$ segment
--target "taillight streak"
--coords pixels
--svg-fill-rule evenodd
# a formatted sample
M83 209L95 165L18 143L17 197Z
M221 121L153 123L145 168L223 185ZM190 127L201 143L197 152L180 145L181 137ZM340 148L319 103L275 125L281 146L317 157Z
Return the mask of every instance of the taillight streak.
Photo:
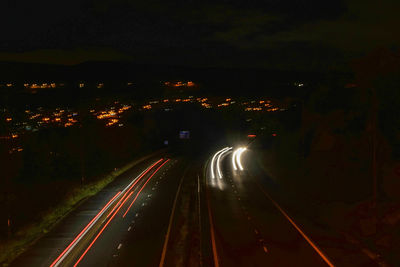
M121 208L124 204L130 197L133 193L133 191L128 195L130 191L141 179L143 177L155 166L160 163L164 159L160 159L145 170L127 186L125 188L122 192L120 190L101 210L86 226L75 238L61 254L57 258L49 267L55 267L59 265L62 261L80 240L91 228L97 221L116 200L119 195L124 194L118 202L107 216L107 219L119 205L122 201ZM118 212L120 208L116 211Z
M132 181L132 182L121 192L125 194L122 197L107 216L106 218L108 218L113 212L120 204L124 200L126 196L129 192L144 176L155 166L163 160L164 159L160 159L149 167L143 172L139 175L139 177Z
M99 232L86 249L74 265L74 267L76 267L81 261L87 253L97 240L104 231L106 228L116 215L133 193L135 191L131 191L128 196L117 209L108 220L106 223ZM144 185L149 181L151 177L153 177L156 172L165 164L170 160L168 159L161 165L160 165L152 175L146 182ZM144 186L143 186L139 192L138 195L140 192ZM155 164L151 167L152 168ZM157 164L159 162L158 160Z
M57 258L50 266L51 267L53 267L58 266L59 262L61 262L66 254L68 254L69 250L73 248L77 242L78 241L79 241L83 234L86 233L103 213L108 206L116 199L119 194L120 196L121 191L119 191L100 211L86 226L75 238L67 247Z
M149 181L159 170L159 169L169 161L169 159L166 161L155 170L155 171L146 181L138 192L133 200L123 215L123 219L125 217L131 207L138 197L140 193L144 188Z

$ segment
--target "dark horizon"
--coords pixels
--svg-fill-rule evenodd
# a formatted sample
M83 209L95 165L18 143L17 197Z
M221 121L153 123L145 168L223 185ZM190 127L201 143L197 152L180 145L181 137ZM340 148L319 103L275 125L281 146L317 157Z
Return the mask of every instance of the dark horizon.
M399 18L395 10L400 9L400 2L391 0L381 1L378 5L373 1L319 1L315 0L297 1L253 1L249 3L238 0L216 2L206 1L172 1L166 2L157 0L146 2L127 0L114 1L106 0L100 2L86 0L84 1L60 1L56 4L50 1L39 2L23 1L17 4L3 3L1 7L4 11L1 20L3 26L0 38L0 61L73 65L89 61L130 61L136 64L165 65L176 65L198 67L222 67L257 68L300 71L351 71L350 62L380 48L391 49L399 49Z

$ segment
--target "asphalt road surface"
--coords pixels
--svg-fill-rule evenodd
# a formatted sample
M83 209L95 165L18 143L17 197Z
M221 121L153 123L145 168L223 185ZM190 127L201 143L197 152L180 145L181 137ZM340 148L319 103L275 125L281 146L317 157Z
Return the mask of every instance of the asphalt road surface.
M152 236L156 236L161 248L165 229L165 225L168 221L179 179L179 169L174 167L178 160L165 158L157 158L138 165L124 174L98 194L85 202L69 215L54 229L14 262L12 266L107 266L113 263L116 257L125 251L129 244L124 242L126 240L139 238L140 248L138 257L132 252L124 265L149 266L153 265L154 254L162 250L152 241Z
M344 251L334 253L325 246L320 246L320 238L316 239L269 194L267 188L260 177L256 177L248 170L249 152L227 148L216 151L208 157L176 157L168 155L161 157L153 157L137 165L119 177L103 190L83 203L71 213L49 233L13 262L12 266L210 266L343 266L333 263ZM374 266L362 257L351 263L355 266Z
M209 216L212 223L211 231L213 232L212 245L214 249L214 265L227 266L329 266L331 262L309 237L304 235L280 211L245 171L240 169L234 170L232 164L233 149L219 152L206 171L207 181L207 204L209 208Z

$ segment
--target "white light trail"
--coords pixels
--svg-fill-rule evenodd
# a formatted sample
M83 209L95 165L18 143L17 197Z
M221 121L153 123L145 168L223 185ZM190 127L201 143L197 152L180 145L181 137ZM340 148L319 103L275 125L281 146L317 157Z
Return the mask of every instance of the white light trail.
M230 147L229 148L225 148L225 150L224 150L218 155L217 162L217 169L219 178L222 179L222 173L220 167L220 159L223 154L233 148Z
M211 167L210 165L211 171L211 176L214 180L215 178L214 165L215 159L218 155L219 154L231 149L232 148L226 147L216 152L213 157L211 161ZM219 163L219 158L221 157L218 157L218 161ZM220 171L219 172L220 174Z
M242 148L240 148L237 154L237 163L240 170L243 170L243 167L241 163L241 157L242 153L247 149L244 147Z
M237 170L236 159L236 155L238 151L240 148L238 149L236 149L232 155L232 161L233 169L236 170Z
M232 156L232 161L233 169L235 170L239 170L237 169L243 170L243 167L241 163L241 157L242 153L246 150L246 147L239 147L239 148L235 150Z

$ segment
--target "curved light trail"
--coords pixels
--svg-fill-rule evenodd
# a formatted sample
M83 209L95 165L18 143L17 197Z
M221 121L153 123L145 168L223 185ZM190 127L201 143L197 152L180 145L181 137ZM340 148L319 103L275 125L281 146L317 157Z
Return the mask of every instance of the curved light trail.
M241 163L241 157L242 153L247 149L244 147L242 149L241 147L239 151L238 151L236 159L237 159L237 164L240 170L243 170L243 167Z
M236 170L237 170L236 159L236 155L238 151L240 148L238 149L236 149L232 155L232 161L233 169Z
M211 161L211 176L214 180L215 178L214 165L215 159L218 155L218 154L223 152L228 149L232 149L228 147L226 147L216 152L213 157Z
M218 155L217 162L217 168L218 176L221 180L222 178L222 173L220 167L220 159L223 154L233 148L230 147L225 149Z
M112 212L113 213L116 207L119 207L118 210L122 207L124 203L128 200L133 193L134 192L130 190L136 185L136 183L140 181L142 177L150 171L156 165L160 163L164 159L161 159L156 162L150 166L128 184L123 191L119 191L101 210L89 223L75 238L68 246L54 261L49 267L56 267L60 265L67 256L74 248L77 244L89 231L97 222L103 214L107 212L107 211L113 204L115 202L119 199L119 200L112 210L107 216L106 220ZM116 215L114 213L113 217ZM122 201L122 206L121 204Z
M130 197L133 193L135 191L131 191L127 198L123 201L121 205L119 205L118 209L117 209L103 226L86 249L73 266L76 267L82 260L94 244L104 231L110 223L118 213L120 209L124 206L125 203ZM165 164L170 160L168 159L154 172L156 172ZM155 166L153 165L147 170L149 170ZM161 161L158 161L157 164ZM152 176L147 180L148 181ZM143 173L142 178L144 175ZM143 185L142 189L144 187ZM134 202L136 200L135 198Z
M232 161L233 169L236 170L243 170L243 167L241 163L241 156L244 151L246 151L246 147L239 147L239 148L235 150L232 156Z

